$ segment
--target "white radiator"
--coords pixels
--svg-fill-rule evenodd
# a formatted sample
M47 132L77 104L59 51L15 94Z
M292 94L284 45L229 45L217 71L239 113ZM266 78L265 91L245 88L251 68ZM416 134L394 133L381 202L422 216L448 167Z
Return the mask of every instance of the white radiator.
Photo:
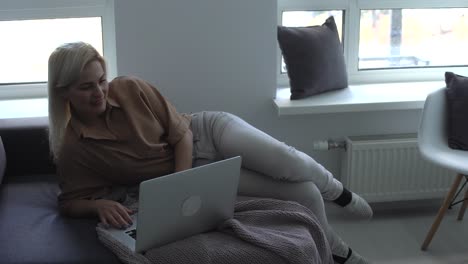
M396 201L435 198L444 197L455 177L455 173L450 171L436 166L422 159L417 146L417 140L416 135L410 135L375 136L367 137L349 137L346 141L346 151L343 152L341 180L346 187L355 192L361 195L370 202Z

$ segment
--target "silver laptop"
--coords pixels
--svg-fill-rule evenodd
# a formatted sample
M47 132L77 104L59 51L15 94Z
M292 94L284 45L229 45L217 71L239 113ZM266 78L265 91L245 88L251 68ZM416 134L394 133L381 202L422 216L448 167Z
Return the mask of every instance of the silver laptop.
M140 184L138 213L133 215L133 225L124 230L111 228L106 230L109 234L135 252L140 253L152 248L157 247L197 234L212 230L222 222L233 217L235 200L236 200L241 163L241 157L237 156L180 172L145 181Z

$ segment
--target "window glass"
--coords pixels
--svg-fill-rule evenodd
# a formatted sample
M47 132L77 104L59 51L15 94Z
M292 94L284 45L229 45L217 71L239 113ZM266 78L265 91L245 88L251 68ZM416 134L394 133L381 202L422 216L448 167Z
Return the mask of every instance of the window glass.
M468 8L445 8L443 9L387 9L361 10L360 21L359 52L359 70L394 68L411 68L418 67L463 66L468 64L468 53L466 49L468 45Z
M333 16L335 20L339 34L340 40L342 40L343 30L343 16L344 12L341 10L330 10L326 11L286 11L282 13L282 25L289 27L304 27L311 26L322 25L328 17ZM287 72L285 63L283 58L282 60L281 67L281 73L285 73Z
M78 41L83 41L91 44L103 55L103 45L102 24L101 17L83 17L81 18L44 19L6 21L0 21L0 35L2 39L0 46L0 84L30 83L47 82L47 64L50 53L58 46L64 43Z

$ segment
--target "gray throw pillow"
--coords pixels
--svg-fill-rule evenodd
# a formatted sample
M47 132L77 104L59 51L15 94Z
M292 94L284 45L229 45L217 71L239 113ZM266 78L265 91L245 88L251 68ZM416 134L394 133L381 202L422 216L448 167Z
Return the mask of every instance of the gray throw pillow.
M0 183L2 182L4 174L6 167L6 155L3 144L1 137L0 138Z
M447 126L448 144L451 149L468 150L468 77L455 74L452 72L445 72L446 91L447 113Z
M284 58L290 83L291 95L290 100L300 99L328 91L346 88L348 85L348 80L342 45L340 43L338 30L333 17L329 17L322 26L298 27L290 27L278 26L278 42Z

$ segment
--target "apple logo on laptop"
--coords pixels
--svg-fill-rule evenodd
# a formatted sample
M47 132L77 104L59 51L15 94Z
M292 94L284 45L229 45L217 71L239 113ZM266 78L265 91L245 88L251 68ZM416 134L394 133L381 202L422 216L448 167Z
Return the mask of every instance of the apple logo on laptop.
M201 198L202 197L194 195L196 196L191 196L185 199L182 205L181 211L183 216L192 216L194 215L200 210L202 201L201 202Z

